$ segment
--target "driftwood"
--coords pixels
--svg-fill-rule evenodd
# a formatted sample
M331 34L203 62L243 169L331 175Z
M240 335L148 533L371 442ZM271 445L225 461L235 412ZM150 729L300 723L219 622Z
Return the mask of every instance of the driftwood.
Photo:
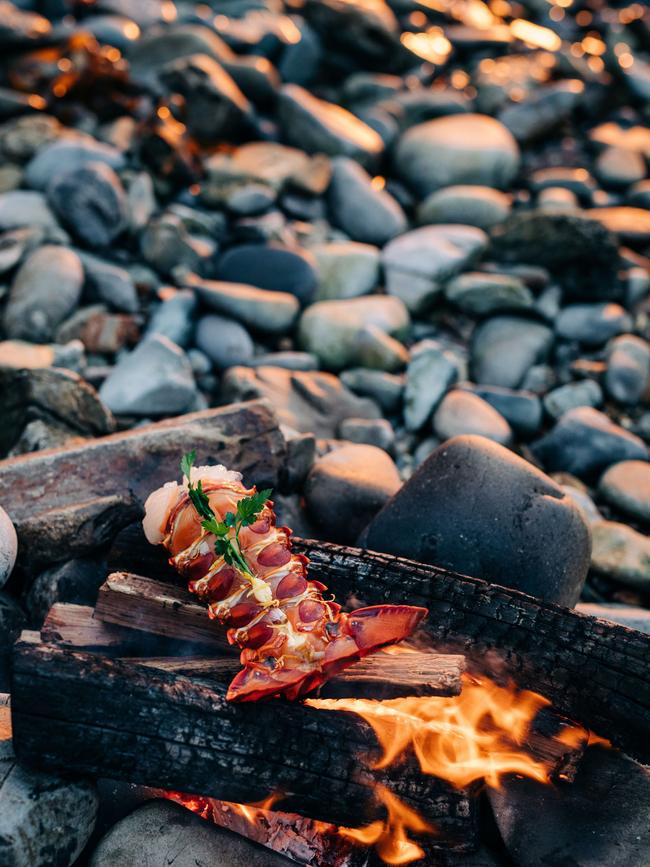
M315 541L295 540L294 549L310 557L310 576L326 583L341 601L351 596L368 603L403 602L427 606L431 612L424 625L437 650L464 652L470 669L515 680L518 686L536 690L552 700L554 707L645 762L650 758L650 635L592 618L504 587L397 557Z
M380 772L369 770L362 757L377 755L376 739L370 727L355 714L319 711L297 703L282 702L236 705L225 701L225 687L127 662L48 645L18 644L14 652L12 690L13 745L19 760L41 768L119 779L241 803L257 802L276 790L286 793L281 809L329 822L355 826L382 813L373 793L378 781L388 785L401 799L440 828L439 845L446 848L472 847L476 839L476 805L471 791L454 789L441 781L422 775L414 762L408 761Z
M21 564L28 569L87 553L110 542L115 533L142 514L142 502L155 487L179 476L179 459L190 443L196 450L201 463L224 463L242 470L247 482L276 486L284 463L285 443L271 407L263 402L255 401L201 412L92 440L77 446L39 452L4 461L0 465L0 500L18 530Z

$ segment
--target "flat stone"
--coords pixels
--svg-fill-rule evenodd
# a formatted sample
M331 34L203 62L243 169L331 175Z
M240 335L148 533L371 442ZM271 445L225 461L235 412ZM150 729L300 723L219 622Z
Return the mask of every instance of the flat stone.
M270 334L283 334L290 330L299 312L299 301L295 296L287 292L271 291L244 284L204 279L194 275L188 275L183 281L185 285L193 289L200 300L208 307L223 315L234 318L253 330Z
M197 324L195 338L195 343L214 363L217 368L223 369L234 365L246 363L253 358L254 350L253 341L244 327L237 321L213 314L202 317Z
M584 101L585 85L580 79L564 79L546 85L531 93L524 101L510 104L499 115L499 119L520 143L525 143L551 132L575 110Z
M444 396L449 387L455 383L459 377L459 366L456 357L434 340L424 340L412 348L412 355L407 371L404 399L404 420L408 430L416 431L423 427Z
M37 227L50 230L56 229L58 225L57 219L50 207L44 194L40 192L28 190L11 190L0 194L0 227L1 231L25 227L33 228Z
M342 421L339 427L339 438L355 443L372 445L391 453L395 443L395 432L389 421L385 419L360 419L350 418Z
M425 226L408 232L392 240L385 246L382 255L387 291L403 300L412 312L421 312L426 310L441 291L444 282L464 269L482 253L487 244L487 237L483 231L474 226L448 225Z
M465 312L479 316L505 310L527 309L533 305L533 296L530 290L521 279L513 275L478 272L469 272L458 275L445 286L445 297Z
M42 624L50 608L57 602L94 606L97 600L97 594L108 573L107 565L96 558L74 558L40 572L34 579L24 597L24 604L30 618L30 622L38 626Z
M45 342L51 340L58 325L74 310L80 298L83 281L83 268L78 256L72 250L52 245L44 245L35 250L26 258L16 274L11 286L9 298L4 315L4 326L9 337L30 340L34 342Z
M620 583L644 592L650 589L650 538L625 524L613 521L602 521L592 524L593 546L591 564L593 569Z
M320 438L336 438L341 421L347 418L380 418L381 413L376 403L372 400L358 396L351 391L335 376L328 373L312 371L293 371L278 367L232 367L224 375L221 386L221 397L226 402L264 397L270 402L281 423L301 433L313 433Z
M360 396L370 398L387 413L395 413L402 405L405 384L403 376L388 373L381 371L362 368L352 368L341 373L340 380L349 389Z
M408 226L407 218L399 203L384 189L378 189L373 186L370 175L355 161L346 157L338 157L332 161L332 176L328 194L328 203L331 222L346 233L352 240L382 246L395 236L405 232Z
M589 567L590 540L588 528L582 513L556 483L530 464L499 444L480 436L458 436L436 448L371 523L361 542L365 547L440 566L494 583L511 587L546 600L570 606L577 602Z
M232 283L244 283L264 290L287 292L296 296L302 304L309 304L313 298L317 283L317 275L310 255L303 251L270 246L245 244L232 248L219 259L216 270L217 279Z
M360 330L373 326L388 335L396 337L405 336L410 326L410 318L406 307L398 298L386 296L366 296L357 298L316 302L302 314L299 326L299 340L302 348L318 356L324 366L333 371L360 364L358 337Z
M190 410L193 406L197 396L197 390L190 363L181 348L163 336L154 333L141 342L134 351L122 357L109 376L102 385L99 392L101 398L115 414L145 417L181 414Z
M540 399L536 394L527 391L510 389L498 386L480 385L472 387L474 391L498 411L502 415L517 434L524 437L529 437L536 433L541 426L543 414L543 407Z
M419 196L423 197L440 188L458 184L482 185L506 189L518 171L520 158L518 146L510 131L498 121L488 116L468 113L451 115L426 122L410 128L401 138L396 147L395 162L399 175Z
M89 136L74 136L74 137L58 139L45 146L28 162L25 173L25 184L33 190L45 190L58 175L77 169L88 163L103 163L116 171L124 167L125 161L124 157L116 148L93 139Z
M520 386L527 372L533 365L546 359L553 344L553 333L550 328L538 322L513 316L494 316L478 326L474 334L472 349L472 366L476 383L513 388Z
M56 335L57 342L67 344L78 339L89 353L113 355L126 346L133 346L139 339L139 328L134 316L126 314L109 313L103 305L91 305L80 309L59 326Z
M636 519L650 522L650 464L646 462L637 460L625 460L612 465L602 476L598 486L598 494L612 505Z
M598 346L604 344L611 338L617 335L630 330L632 325L632 320L630 316L621 305L613 303L601 303L597 304L577 304L566 307L560 312L555 324L555 329L558 336L568 340L575 340L589 346Z
M387 333L380 327L374 324L362 326L358 332L355 352L353 362L360 366L392 373L402 371L408 362L410 357L409 350L398 340Z
M194 330L194 317L198 303L196 296L191 290L178 290L168 297L155 309L148 323L147 334L159 334L164 336L181 347L186 347L189 343Z
M351 543L381 508L402 486L397 467L385 451L372 445L346 444L317 459L306 480L304 494L309 514L317 527L329 538L336 541Z
M607 368L605 374L604 383L608 396L621 403L635 405L643 398L646 392L650 375L650 344L636 335L626 334L614 338L607 347Z
M278 104L278 115L283 135L288 144L302 149L311 154L321 152L330 156L349 156L363 165L373 164L384 150L384 144L378 133L342 107L317 98L298 85L288 84L281 89Z
M77 251L83 266L85 275L84 294L90 299L106 304L112 309L128 313L137 313L140 307L137 290L132 277L128 270L118 265L84 251Z
M617 188L624 187L643 181L646 177L646 167L644 159L641 153L620 147L609 146L605 148L597 157L595 165L596 174L604 185Z
M421 224L447 223L475 226L487 231L508 217L511 210L511 197L507 194L490 187L475 185L454 185L444 187L431 193L419 205L417 211L417 221Z
M272 352L257 355L248 361L248 365L253 367L268 366L280 367L284 369L296 371L311 371L318 370L319 366L319 360L313 353L289 350L284 351Z
M188 232L181 218L172 213L167 213L150 221L140 238L140 248L144 260L158 272L164 275L171 275L176 268L185 268L192 271L200 269L203 262L212 258L216 250L215 242L195 238Z
M458 435L467 434L480 435L506 446L512 443L512 431L508 423L502 415L488 403L476 394L459 389L453 389L444 396L433 416L433 430L442 442Z
M566 412L577 407L585 406L590 407L598 407L602 405L603 395L601 387L595 380L587 379L570 383L552 390L545 395L543 399L544 408L553 419L557 420Z
M380 281L380 252L374 245L354 242L333 242L312 247L311 251L315 258L318 277L317 300L330 300L356 297L370 293Z
M17 555L18 542L16 532L12 522L10 518L0 505L0 589L5 585L13 569Z
M546 436L532 444L531 449L536 458L551 472L565 471L581 478L592 478L614 464L628 460L648 460L647 448L641 439L625 430L599 411L589 407L580 407L567 412Z

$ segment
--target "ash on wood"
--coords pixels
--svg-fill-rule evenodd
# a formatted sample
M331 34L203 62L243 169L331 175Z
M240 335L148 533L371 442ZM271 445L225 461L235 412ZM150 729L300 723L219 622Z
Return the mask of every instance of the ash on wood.
M438 649L463 651L471 668L494 676L502 672L522 687L538 691L550 699L554 707L644 761L650 758L650 635L592 618L513 590L394 556L310 540L295 540L294 549L310 558L310 576L327 584L341 602L351 595L370 604L404 602L429 607L430 615L423 624Z
M277 702L237 705L225 701L225 688L139 665L51 646L16 645L13 662L12 711L15 753L21 761L48 770L64 769L89 775L123 779L172 790L196 792L219 799L244 803L256 802L276 790L286 794L282 808L328 822L355 827L382 811L372 795L378 781L387 784L403 801L436 824L440 830L439 845L446 848L472 847L476 841L476 803L468 790L458 790L420 773L417 763L406 762L382 772L370 771L360 757L377 755L377 743L370 727L354 713L326 713L295 703Z
M110 542L113 535L142 513L142 504L150 492L167 481L178 478L180 457L191 442L201 462L237 466L248 482L276 486L284 462L285 443L271 407L264 402L255 401L201 412L92 440L77 446L40 452L4 461L0 467L0 500L16 526L20 542L19 549L22 565L29 568L80 555Z

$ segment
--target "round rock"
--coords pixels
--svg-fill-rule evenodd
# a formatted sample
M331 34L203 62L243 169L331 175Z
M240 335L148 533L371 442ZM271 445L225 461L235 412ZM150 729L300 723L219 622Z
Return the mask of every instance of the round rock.
M518 171L520 158L519 149L513 136L505 126L495 119L485 115L467 113L450 115L414 126L404 134L397 145L395 159L397 170L401 178L420 196L425 196L442 187L466 184L505 188L509 185Z
M209 315L201 318L197 325L195 337L196 344L214 363L217 367L222 369L238 364L244 364L252 358L254 353L253 342L249 334L241 324L233 320L215 315Z
M433 429L437 436L443 441L462 434L473 434L480 435L506 446L512 442L512 430L503 416L488 403L476 394L459 389L454 389L445 395L433 417Z
M515 388L519 386L530 368L535 364L546 360L553 343L553 333L550 328L538 322L513 316L497 316L487 320L478 327L474 334L472 349L472 365L476 383Z
M646 592L650 589L650 538L627 525L619 522L603 520L592 524L593 543L592 562L593 569L627 586Z
M633 405L639 402L646 392L650 375L650 345L641 338L630 334L626 334L614 338L607 347L607 368L604 381L606 390L609 396L620 403Z
M650 464L644 461L630 460L620 462L610 467L602 476L599 483L599 494L611 504L627 514L642 521L650 521Z
M2 588L8 579L13 569L17 555L18 543L16 531L12 522L5 510L0 507L0 588Z
M466 313L477 315L486 315L499 311L530 308L533 303L533 296L530 290L520 278L514 275L477 272L467 272L459 275L451 280L445 288L445 297Z
M599 303L597 304L577 304L566 307L561 311L555 323L555 328L557 335L567 340L574 340L588 346L598 346L605 343L614 336L630 330L632 326L632 321L630 316L621 305L614 303Z
M361 541L368 548L418 560L520 590L545 600L571 606L577 602L589 567L590 549L589 529L580 510L556 483L529 463L502 446L480 436L458 436L438 447L420 466L412 477L372 521Z
M222 256L218 262L216 275L217 279L229 282L247 284L262 289L292 293L304 304L308 304L312 300L317 284L317 275L311 257L306 253L279 247L268 247L263 245L245 244L231 249Z
M369 293L379 283L380 255L376 246L354 242L333 242L328 244L317 245L311 249L316 261L318 276L317 300L329 300L355 297Z
M511 208L511 200L510 196L498 190L489 187L473 185L456 185L443 188L432 193L421 203L417 210L417 219L420 224L440 223L469 225L488 230L508 218Z
M48 200L66 227L85 244L92 248L106 248L118 236L126 224L127 214L127 204L126 195L120 180L112 168L104 163L95 163L91 162L65 173L57 175L47 188Z
M330 452L316 461L306 480L304 493L309 513L316 526L330 539L345 543L353 542L361 531L388 500L399 490L401 483L397 468L391 458L380 448L371 445L357 444L347 444Z

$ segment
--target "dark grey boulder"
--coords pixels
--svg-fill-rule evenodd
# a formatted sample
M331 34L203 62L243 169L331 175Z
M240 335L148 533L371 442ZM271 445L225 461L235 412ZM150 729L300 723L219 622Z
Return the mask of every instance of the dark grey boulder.
M318 283L314 263L306 252L262 245L244 244L232 248L221 257L217 265L216 278L227 282L247 284L262 289L292 293L304 304L311 303Z
M403 487L381 510L362 535L361 542L370 549L407 557L514 588L547 600L570 606L577 602L588 569L591 548L589 529L580 511L558 485L536 468L500 445L480 436L464 435L451 439L432 452Z

